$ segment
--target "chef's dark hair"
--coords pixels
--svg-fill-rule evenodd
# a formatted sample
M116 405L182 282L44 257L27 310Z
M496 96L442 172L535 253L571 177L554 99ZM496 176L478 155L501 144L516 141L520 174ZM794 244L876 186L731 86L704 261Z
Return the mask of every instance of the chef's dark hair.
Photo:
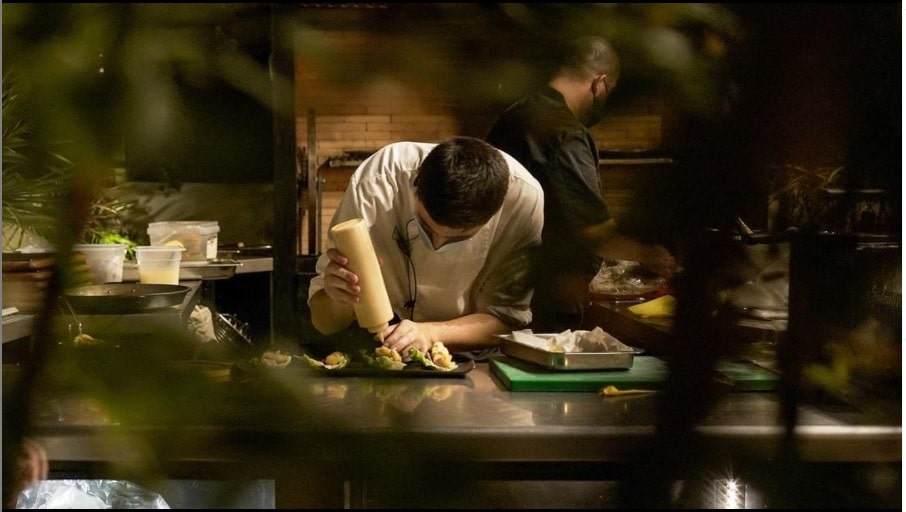
M507 192L510 174L507 164L501 153L488 143L476 138L459 136L447 140L439 144L427 155L420 168L416 180L416 195L432 219L444 227L459 229L468 229L484 225L500 208Z

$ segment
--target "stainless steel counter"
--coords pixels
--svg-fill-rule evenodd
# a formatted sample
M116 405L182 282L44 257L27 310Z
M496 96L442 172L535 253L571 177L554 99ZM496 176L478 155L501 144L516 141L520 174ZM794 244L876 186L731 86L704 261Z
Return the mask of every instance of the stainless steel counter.
M174 400L174 407L197 398L198 411L178 421L122 421L92 400L61 394L39 404L33 435L47 448L52 470L69 477L116 477L126 468L152 464L164 468L172 478L219 478L276 479L279 487L303 477L323 484L389 478L400 481L429 472L468 468L468 474L477 478L583 480L611 479L614 467L630 464L654 439L659 394L606 398L590 392L509 392L491 374L488 363L480 363L463 378L387 378L314 376L288 368L243 382L198 381L198 388ZM872 423L854 410L803 404L795 433L800 457L808 463L898 463L901 459L901 425L898 419ZM777 461L785 433L779 422L779 397L773 392L728 392L696 430L707 449L741 460ZM212 407L212 397L223 400Z
M465 461L551 461L594 462L628 460L633 448L652 436L658 395L605 398L590 392L508 392L490 373L487 363L481 363L464 378L407 378L321 377L285 370L273 370L276 379L234 385L273 388L263 392L265 406L260 411L252 404L231 412L233 420L172 426L119 424L106 415L91 415L92 407L71 407L71 417L56 409L39 418L36 429L47 444L52 461L99 462L124 456L119 450L105 451L111 429L126 435L125 439L173 429L193 438L210 436L211 442L230 431L268 432L302 438L357 436L394 443L404 439L411 447L443 438L445 457ZM867 423L852 411L803 404L797 434L805 461L871 462L899 461L901 457L901 425L895 422ZM697 431L706 438L734 449L753 450L767 457L773 456L783 431L778 422L778 396L772 392L733 392L725 395ZM199 461L232 458L228 445L202 441L179 452L182 459ZM304 457L357 461L369 456L368 451L349 453L341 446L326 454L314 449ZM296 404L284 408L265 399L277 389Z
M240 266L237 269L236 273L241 274L259 272L273 272L273 257L244 257L236 259L240 262Z
M26 338L31 335L32 327L34 320L34 315L16 312L3 317L2 322L2 343L6 343Z

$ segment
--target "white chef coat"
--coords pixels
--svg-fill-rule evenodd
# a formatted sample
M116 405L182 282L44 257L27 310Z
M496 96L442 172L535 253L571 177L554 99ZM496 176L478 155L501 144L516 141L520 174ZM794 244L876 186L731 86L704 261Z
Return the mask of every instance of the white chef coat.
M543 192L541 186L520 163L502 151L511 175L507 193L502 207L476 235L454 251L437 252L425 245L418 234L415 218L415 187L413 183L421 162L436 145L432 143L399 142L388 145L374 153L356 169L329 226L354 218L363 218L368 224L392 307L399 318L417 321L445 321L478 312L492 314L514 328L522 328L531 321L530 303L532 291L528 276L529 250L540 244L543 219ZM322 253L316 264L317 275L310 280L309 299L323 287L324 270L330 259ZM407 241L415 274L407 278L407 257L396 241L401 236ZM412 298L416 301L411 312L405 306ZM335 241L329 235L327 247L335 247ZM415 298L409 295L417 288Z

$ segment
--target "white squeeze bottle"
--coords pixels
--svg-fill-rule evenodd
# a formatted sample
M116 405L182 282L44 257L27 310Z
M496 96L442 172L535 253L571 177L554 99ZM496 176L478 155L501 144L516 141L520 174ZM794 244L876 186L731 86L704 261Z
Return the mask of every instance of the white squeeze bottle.
M359 325L372 333L379 333L386 329L393 317L393 313L379 264L366 222L360 218L354 218L331 227L331 231L338 250L345 254L348 259L347 267L358 276L361 289L360 301L353 305Z

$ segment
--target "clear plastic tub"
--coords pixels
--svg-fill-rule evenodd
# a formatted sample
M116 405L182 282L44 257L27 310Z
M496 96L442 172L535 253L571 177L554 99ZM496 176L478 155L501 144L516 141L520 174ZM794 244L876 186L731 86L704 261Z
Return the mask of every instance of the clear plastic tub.
M141 284L160 284L179 285L180 267L182 255L186 250L180 247L172 246L136 246L135 250Z
M217 221L165 221L150 223L147 230L150 240L150 245L157 246L165 245L171 242L178 241L186 249L182 256L182 261L214 260L218 256L218 234L220 229Z
M123 271L125 255L127 248L125 244L77 244L73 246L73 250L84 254L87 263L90 267L92 275L92 280L93 284L115 283L123 282Z

